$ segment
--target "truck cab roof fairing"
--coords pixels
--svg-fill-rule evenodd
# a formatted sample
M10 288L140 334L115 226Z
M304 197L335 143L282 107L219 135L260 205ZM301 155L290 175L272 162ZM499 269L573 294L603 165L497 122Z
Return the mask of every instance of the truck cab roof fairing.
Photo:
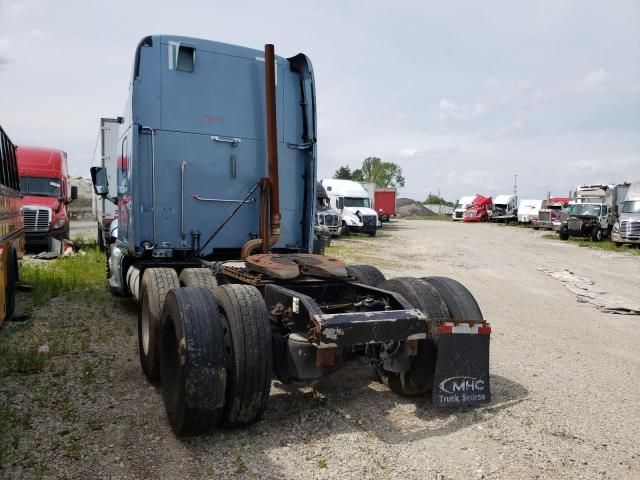
M264 74L264 52L212 41L177 36L155 35L141 40L136 53L130 96L129 125L124 125L121 132L133 124L132 137L133 188L139 192L132 197L140 205L131 207L134 217L131 223L137 232L128 242L137 245L150 238L149 230L153 213L150 157L155 153L155 183L162 186L162 194L156 194L157 242L167 242L174 248L190 249L190 232L205 225L211 230L201 232L204 240L220 225L228 212L229 203L197 200L203 198L235 201L242 198L267 173ZM316 166L316 131L315 96L311 64L306 56L298 54L290 60L276 55L277 140L281 179L280 196L282 220L282 235L277 247L306 251L311 247ZM244 205L233 220L223 229L210 247L228 249L238 248L258 232L258 194L254 202ZM188 46L192 51L193 71L170 68L180 46ZM184 163L184 222L179 219L180 181L182 161ZM143 171L150 172L145 176L136 174ZM209 247L204 255L212 253Z

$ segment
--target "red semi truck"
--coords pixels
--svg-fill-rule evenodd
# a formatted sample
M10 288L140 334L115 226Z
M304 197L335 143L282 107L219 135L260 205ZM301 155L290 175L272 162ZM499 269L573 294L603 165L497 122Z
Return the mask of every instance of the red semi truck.
M59 149L19 146L16 151L20 181L20 190L23 196L23 211L26 247L49 247L50 238L64 239L69 237L69 221L67 209L67 205L77 197L77 187L69 187L68 179L67 154Z
M477 195L472 204L468 208L464 214L463 218L464 222L476 222L487 221L489 218L489 211L492 207L492 197L485 197L481 195Z
M384 188L376 187L374 193L374 208L380 220L388 222L392 216L396 216L396 188Z

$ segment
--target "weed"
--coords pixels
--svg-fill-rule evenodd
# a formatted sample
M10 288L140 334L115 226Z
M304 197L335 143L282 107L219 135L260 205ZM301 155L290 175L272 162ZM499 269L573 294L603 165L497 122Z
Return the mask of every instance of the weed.
M93 380L95 373L95 366L92 360L90 359L85 359L83 363L82 370L83 377L87 380Z
M93 419L89 420L88 425L89 429L93 431L99 431L103 429L104 427L104 422L101 421L96 419Z
M326 469L327 467L327 461L323 458L322 458L318 460L317 464L320 469Z
M79 459L81 455L82 450L82 446L79 442L75 441L71 443L64 446L64 450L65 450L67 456L74 459Z
M65 393L62 399L62 420L72 420L75 418L77 409L74 403L69 394L70 393Z
M16 373L23 374L33 374L42 372L46 364L47 358L45 355L39 355L36 345L30 345L25 348L12 352L12 358L9 359L12 365L11 370Z
M240 455L237 455L233 462L236 468L236 473L239 474L245 473L247 471L247 467L244 461Z

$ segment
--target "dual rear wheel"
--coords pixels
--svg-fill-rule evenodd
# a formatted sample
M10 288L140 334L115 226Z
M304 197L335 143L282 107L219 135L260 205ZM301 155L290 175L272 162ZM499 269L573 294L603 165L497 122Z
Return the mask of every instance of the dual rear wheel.
M251 424L262 416L269 396L273 369L271 330L266 306L260 293L255 287L246 285L216 285L215 280L207 269L185 269L179 278L172 269L147 269L143 277L139 321L140 354L143 371L151 381L161 379L163 399L170 425L176 434L185 435L205 433L220 425L235 427ZM158 317L155 308L161 295L163 300ZM174 284L173 288L165 292L165 285Z

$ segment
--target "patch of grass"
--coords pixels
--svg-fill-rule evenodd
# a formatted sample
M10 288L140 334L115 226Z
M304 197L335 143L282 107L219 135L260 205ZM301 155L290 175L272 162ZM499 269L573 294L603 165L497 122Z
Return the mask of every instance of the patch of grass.
M95 367L94 362L90 359L85 359L82 366L82 374L85 380L89 381L93 380L93 379L95 375Z
M26 347L14 351L8 359L10 368L7 373L15 373L27 375L41 373L44 369L47 361L47 357L38 353L37 345L29 345Z
M327 461L323 458L322 458L317 461L318 468L322 469L326 469L327 467Z
M236 468L236 472L237 474L241 474L247 472L248 469L244 461L240 455L237 455L234 460L233 462Z
M62 295L84 295L93 293L104 287L105 265L105 255L96 248L90 248L84 251L85 255L77 255L69 257L61 257L55 260L41 261L25 259L20 270L21 281L33 286L33 290L30 295L34 305L40 305L51 298Z
M576 237L570 237L567 242L583 247L620 253L628 253L635 256L640 256L640 248L633 245L624 245L618 246L613 242L609 240L595 241L586 238ZM544 234L541 238L563 241L559 237L559 235L549 234Z

